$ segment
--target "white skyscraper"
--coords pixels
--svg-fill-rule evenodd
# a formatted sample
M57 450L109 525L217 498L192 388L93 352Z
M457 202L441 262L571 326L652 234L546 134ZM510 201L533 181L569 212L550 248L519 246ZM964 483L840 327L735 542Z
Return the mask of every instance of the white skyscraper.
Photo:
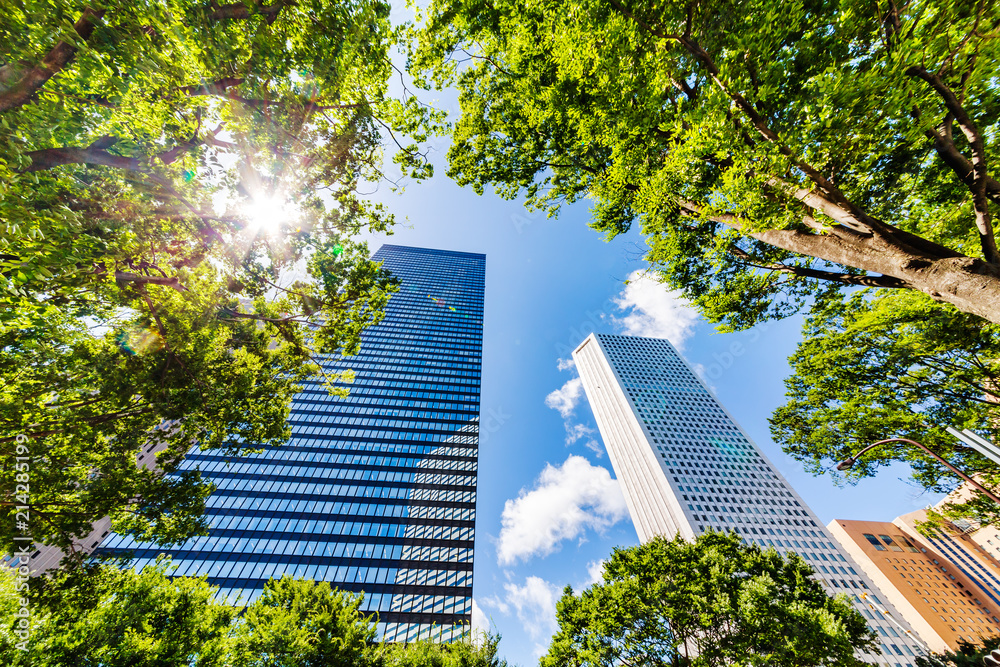
M640 540L645 542L657 535L690 539L708 530L737 532L747 542L801 555L817 571L817 578L831 594L843 593L849 595L881 640L882 656L861 655L866 661L901 667L913 667L916 654L925 653L924 644L913 636L911 628L822 526L811 510L754 444L667 340L591 333L572 354L615 471L621 485Z

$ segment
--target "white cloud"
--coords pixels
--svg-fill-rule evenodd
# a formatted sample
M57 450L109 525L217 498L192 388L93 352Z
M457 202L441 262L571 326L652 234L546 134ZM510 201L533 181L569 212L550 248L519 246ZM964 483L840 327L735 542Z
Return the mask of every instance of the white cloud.
M508 615L510 612L510 607L505 601L496 596L492 596L483 599L482 602L485 607L497 609L501 614Z
M572 445L583 438L588 438L585 446L590 449L600 458L603 454L603 449L596 440L589 437L596 433L595 429L587 425L571 422L574 411L584 394L582 380L577 377L568 381L559 389L548 394L545 399L545 404L549 407L558 411L563 418L566 431L566 437L565 442L567 446ZM559 363L560 370L574 368L575 365L570 358L569 362L560 358Z
M628 335L668 339L677 349L682 349L685 341L689 338L698 319L698 313L678 292L669 290L645 272L637 270L631 273L626 286L614 301L618 308L627 313L623 318L612 317L614 322L623 334Z
M619 484L604 467L591 465L584 457L572 455L558 468L548 464L538 478L535 488L529 491L522 489L517 499L507 500L502 515L502 526L497 542L498 562L508 564L538 555L544 556L554 552L562 541L582 537L588 527L601 532L627 516L627 508Z
M579 402L583 392L582 380L578 377L566 381L563 387L548 394L545 399L546 406L557 410L564 419L568 419L572 415L575 408Z
M583 424L571 424L567 422L566 425L567 434L566 439L566 444L570 445L582 438L591 435L595 432L594 429Z
M584 589L594 584L599 583L603 581L603 576L604 566L606 561L603 559L598 559L600 560L590 562L588 565L588 580L583 586ZM473 614L475 614L475 603L473 609Z
M557 631L556 610L556 603L561 593L558 587L536 576L528 576L523 586L508 582L504 586L506 593L505 600L516 612L527 634L535 640L549 637Z
M585 447L590 450L595 454L597 458L602 458L604 453L604 448L598 441L594 439L590 439L585 443Z
M575 360L571 358L564 359L560 358L557 361L557 367L559 371L562 371L570 369L575 368Z
M475 598L472 599L472 612L471 616L472 626L475 633L488 633L490 629L491 625L489 620L478 604Z

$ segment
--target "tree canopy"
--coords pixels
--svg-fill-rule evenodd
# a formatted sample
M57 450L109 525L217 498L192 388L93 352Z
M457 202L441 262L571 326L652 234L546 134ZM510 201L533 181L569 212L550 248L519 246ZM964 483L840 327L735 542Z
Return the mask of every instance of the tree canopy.
M983 658L993 650L1000 648L1000 635L989 638L982 638L981 644L974 644L962 639L958 639L958 649L954 651L948 651L938 654L933 653L927 656L918 656L915 661L918 667L981 667L983 663Z
M648 240L650 272L693 302L707 319L730 331L806 310L805 340L792 358L795 374L788 382L789 402L772 417L772 431L788 452L818 472L877 439L901 436L924 442L974 473L995 475L999 469L945 435L944 426L967 427L996 438L997 326L1000 322L1000 259L993 230L1000 190L993 166L1000 150L1000 92L995 75L1000 56L1000 5L982 0L916 0L889 4L860 0L702 0L501 0L490 3L434 0L412 34L410 67L429 85L458 85L462 110L449 154L449 175L481 192L489 185L504 197L526 196L528 205L556 214L564 204L590 198L594 228L612 238L638 224ZM901 445L874 450L849 474L856 479L894 458L912 461L919 483L940 491L953 482L925 455Z
M542 667L636 665L663 666L780 665L787 667L814 665L864 665L853 652L874 649L878 644L862 617L842 595L832 599L813 578L810 566L794 553L783 557L774 550L743 544L738 535L709 532L692 541L658 537L639 547L616 549L604 567L603 579L578 595L568 586L556 609L559 629L541 663Z
M5 661L12 665L81 666L110 666L161 667L191 665L206 667L224 664L230 625L236 623L237 609L213 602L214 589L202 578L170 578L167 574L168 562L162 561L154 567L147 567L140 573L110 565L81 567L60 571L53 577L33 579L29 590L21 593L31 601L31 631L27 640L12 632L18 619L12 610L7 611L0 627L0 642ZM0 575L6 583L12 576L8 569Z
M378 321L396 284L356 238L363 229L391 231L392 214L361 196L358 187L382 181L383 144L396 141L393 160L418 179L432 171L417 146L439 119L412 97L395 98L388 94L389 49L398 36L389 21L389 4L376 0L220 3L183 0L146 4L114 0L99 5L57 0L50 2L0 2L0 288L0 450L4 451L1 541L10 548L18 506L28 506L28 530L37 541L68 547L101 516L112 515L117 529L169 544L205 529L200 513L211 487L196 475L170 475L191 445L239 451L281 444L287 439L288 404L299 380L321 371L317 358L356 352L363 328ZM156 471L136 464L136 454L160 445ZM326 375L330 390L344 394L349 375Z
M360 611L362 596L331 589L329 583L287 578L268 582L261 596L242 611L212 598L218 589L208 584L204 577L169 577L170 563L165 559L138 572L109 565L97 565L61 571L32 583L32 631L24 652L16 646L21 640L13 631L17 623L17 596L13 594L13 575L5 569L0 570L0 586L6 594L0 600L0 653L9 665L40 667L321 667L507 667L497 655L499 636L483 636L474 641L471 632L466 639L446 646L423 641L404 645L387 645L376 640L375 617Z
M426 85L457 83L462 111L448 156L450 176L480 192L489 185L505 198L526 194L528 204L555 213L562 204L592 198L593 227L613 238L638 221L649 242L648 262L665 283L681 290L710 319L734 330L788 314L852 285L914 290L1000 324L1000 259L992 226L1000 189L991 167L997 156L999 90L994 77L1000 51L1000 7L984 0L921 0L887 4L865 0L733 1L561 0L433 1L421 17L410 64Z
M948 434L944 427L969 428L997 442L1000 436L1000 327L951 307L937 304L914 292L863 292L831 300L814 309L806 322L804 339L790 359L794 375L786 380L789 400L770 417L772 435L788 454L803 462L813 474L823 474L866 444L901 436L922 443L967 473L992 486L1000 482L1000 467ZM850 482L876 473L879 467L900 459L912 463L916 482L933 491L951 491L961 480L919 449L904 443L889 443L868 451L845 475ZM1000 520L1000 508L984 497L954 506L956 515L988 523Z

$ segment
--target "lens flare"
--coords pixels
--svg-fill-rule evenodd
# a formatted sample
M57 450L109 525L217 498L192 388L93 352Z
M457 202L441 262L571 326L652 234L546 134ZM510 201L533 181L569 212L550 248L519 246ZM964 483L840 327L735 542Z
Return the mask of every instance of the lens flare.
M284 197L274 196L259 196L253 198L248 210L248 216L252 230L268 234L273 234L278 232L281 228L297 220L299 216L299 212L295 206Z
M155 352L163 349L165 345L163 340L159 333L147 329L137 328L134 328L117 333L116 340L120 349L128 356L138 356Z

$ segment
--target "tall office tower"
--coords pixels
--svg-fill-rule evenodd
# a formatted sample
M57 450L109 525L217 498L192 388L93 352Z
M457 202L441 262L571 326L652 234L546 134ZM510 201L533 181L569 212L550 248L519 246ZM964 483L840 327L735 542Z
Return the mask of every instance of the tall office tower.
M1000 561L989 552L990 545L985 541L997 530L991 527L981 528L968 521L958 521L953 523L950 528L940 528L922 536L917 528L918 524L928 522L927 510L919 510L898 517L893 523L906 531L910 535L919 537L973 583L972 593L987 597L1000 618Z
M104 542L100 552L116 554L132 551L140 568L164 552L172 557L178 575L204 575L230 600L241 594L243 603L256 599L268 579L287 575L329 582L338 589L366 593L365 610L379 614L381 636L388 641L453 640L468 630L471 617L485 255L385 245L373 257L401 279L400 291L390 299L384 320L364 332L359 355L325 361L329 370L352 369L357 375L347 398L331 398L318 382L308 382L293 401L291 415L292 439L284 446L234 459L194 448L180 469L197 469L218 488L207 501L211 533L168 550L112 533Z
M926 538L915 532L911 514L891 522L833 520L827 528L934 652L957 651L960 639L978 644L979 637L989 637L1000 633L1000 609L996 591L987 588L967 574L964 568L930 545Z
M983 525L973 520L961 519L952 521L950 525L935 531L933 536L927 540L971 576L980 587L985 587L1000 607L1000 528L994 525ZM971 499L973 494L968 483L964 483L933 507L940 512L945 505L965 502ZM926 510L921 510L896 518L895 524L905 526L912 532L916 530L916 524L928 520Z
M572 353L590 404L622 489L640 540L645 542L657 535L690 539L708 530L736 532L746 541L783 552L794 551L810 562L828 593L847 593L882 641L881 655L861 655L867 661L885 665L913 667L915 655L926 650L909 627L827 533L810 510L669 343L664 340L591 333Z

